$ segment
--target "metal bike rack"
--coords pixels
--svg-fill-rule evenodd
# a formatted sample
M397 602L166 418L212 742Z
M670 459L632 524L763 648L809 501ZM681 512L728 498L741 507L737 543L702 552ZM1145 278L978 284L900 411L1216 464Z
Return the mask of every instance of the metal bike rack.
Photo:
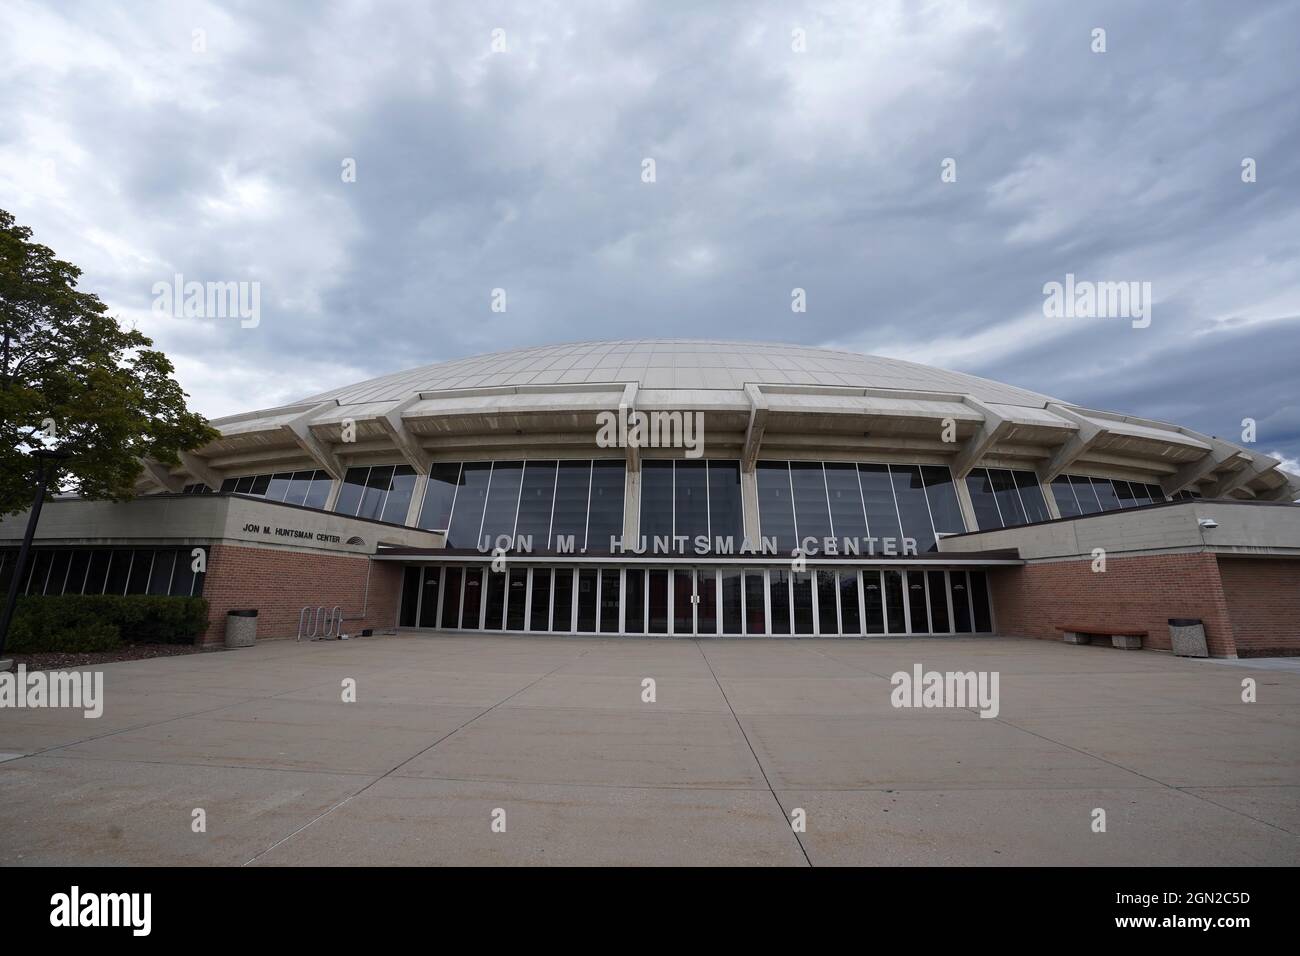
M308 604L301 609L296 641L340 639L343 616L341 606L336 605L329 609L322 605L314 608Z

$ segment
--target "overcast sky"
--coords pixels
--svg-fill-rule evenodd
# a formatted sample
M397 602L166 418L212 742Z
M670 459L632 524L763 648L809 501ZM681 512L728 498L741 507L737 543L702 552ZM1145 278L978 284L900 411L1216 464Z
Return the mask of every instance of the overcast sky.
M1257 419L1259 449L1300 459L1300 3L635 2L559 3L29 3L6 0L0 32L0 205L85 272L82 283L170 354L196 409L212 416L274 405L400 368L513 347L575 340L685 336L797 342L885 354L987 376L1089 406L1162 419L1240 441L1242 418ZM1079 280L1151 282L1150 327L1119 317L1046 318L1043 286L1073 273ZM186 280L260 283L260 323L154 316L154 283ZM807 313L791 312L793 288L806 289ZM506 289L507 312L490 310L494 288ZM941 181L946 158L955 160L956 182ZM1255 160L1256 182L1243 182L1244 159ZM1094 52L1094 28L1105 29L1105 53ZM644 159L654 159L655 182L643 182Z

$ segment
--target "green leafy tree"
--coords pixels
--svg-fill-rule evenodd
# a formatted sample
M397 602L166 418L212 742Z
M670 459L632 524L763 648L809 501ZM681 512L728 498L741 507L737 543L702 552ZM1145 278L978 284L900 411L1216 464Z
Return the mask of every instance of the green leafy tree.
M142 469L139 459L150 458L171 466L178 462L178 452L196 448L218 437L203 417L186 409L186 395L172 376L173 365L140 331L123 329L96 295L76 290L81 269L56 257L51 249L31 241L31 229L16 224L13 215L0 208L0 515L29 507L33 469L27 450L54 443L72 455L48 487L73 491L90 498L129 498Z

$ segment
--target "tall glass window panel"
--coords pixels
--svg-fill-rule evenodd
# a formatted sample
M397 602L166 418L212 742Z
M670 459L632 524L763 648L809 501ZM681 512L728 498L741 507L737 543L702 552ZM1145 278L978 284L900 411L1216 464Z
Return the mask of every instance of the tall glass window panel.
M728 569L721 572L721 603L723 630L724 634L741 634L742 627L741 571Z
M772 569L768 572L769 582L769 599L771 610L771 633L785 635L790 633L790 596L789 591L790 571Z
M883 572L888 633L899 634L907 632L904 604L903 573L898 570L888 569Z
M597 570L587 568L579 570L578 585L578 618L577 631L582 632L595 632L596 628L597 600Z
M878 570L864 570L862 574L862 581L865 611L865 629L868 634L885 634L884 605L884 595L882 583L882 573Z
M444 531L448 529L460 475L461 467L460 463L445 462L433 464L430 468L417 525L423 529ZM549 505L547 511L549 517Z
M979 531L1003 528L1003 520L999 510L992 482L988 470L981 468L971 470L966 479Z
M840 611L842 626L842 633L849 636L862 634L859 598L859 586L860 574L856 571L839 571L838 580L840 596Z
M1017 470L1012 473L1017 487L1020 492L1020 500L1024 508L1027 523L1046 521L1049 517L1043 492L1036 475L1032 471Z
M765 603L765 588L763 572L745 572L744 578L745 598L745 633L753 635L763 635L767 633L767 625Z
M624 622L625 632L631 634L645 633L645 570L638 568L628 568L625 573Z
M1004 527L1020 526L1026 523L1025 513L1017 486L1011 471L1004 469L987 469L996 496Z
M788 555L797 546L793 507L790 496L790 476L787 462L759 461L756 467L756 473L760 518L760 535L766 539L775 539L778 553Z
M1128 482L1114 478L1112 485L1116 493L1121 508L1130 508L1136 506L1135 496Z
M652 570L648 572L648 629L650 634L666 634L668 630L668 571Z
M133 552L129 550L112 550L110 554L110 560L104 592L106 594L122 594L126 593L126 587L132 562Z
M454 548L477 548L489 483L491 467L491 462L466 462L462 469L454 507L452 512L447 535L447 546Z
M878 539L893 538L896 542L903 537L888 466L883 464L859 464L858 469L860 482L870 535ZM877 541L874 546L876 555L883 553L883 541Z
M45 590L49 595L62 595L68 571L71 555L69 551L61 550L52 553L52 565L47 578Z
M796 572L791 575L794 628L796 634L805 635L814 634L813 591L812 575L807 572Z
M951 629L948 611L948 597L944 571L928 571L927 576L929 603L929 608L932 632L938 634L949 633Z
M179 551L174 568L170 593L175 596L187 596L200 594L202 590L203 574L195 572L194 565L195 559L192 548Z
M150 550L138 550L134 552L126 594L142 594L146 593L152 566L154 553ZM39 590L34 589L33 593L40 593Z
M673 461L647 460L642 462L640 506L640 534L647 539L648 550L653 553L655 549L653 542L656 537L671 538L673 531Z
M835 535L839 542L841 553L845 552L845 541L855 540L860 553L865 553L868 546L867 537L867 527L856 466L850 463L829 463L825 464L825 480L830 507L830 513Z
M266 493L268 499L279 502L285 501L292 483L293 473L278 473L272 475Z
M623 530L626 466L623 460L597 459L593 465L587 541L588 552L606 553L611 551L611 539L621 539Z
M814 572L817 590L817 615L820 634L826 636L839 635L837 599L838 588L835 571L822 569Z
M905 586L907 591L911 623L911 633L923 634L932 632L927 616L928 612L925 579L923 571L907 570L906 575Z
M1061 475L1054 479L1051 484L1053 494L1059 514L1064 518L1078 516L1082 513L1071 482L1069 476Z
M618 569L603 569L601 572L599 629L601 633L618 633L620 629L621 598L620 591L620 573Z
M166 595L170 592L171 581L176 555L175 551L167 551L159 550L155 555L147 589L147 593L153 595Z
M740 465L738 461L724 460L709 460L708 468L711 549L715 549L718 538L732 541L733 550L738 550L744 538L743 510L741 488Z
M527 569L513 569L508 572L507 594L506 629L514 631L524 631L527 597Z
M966 531L956 491L956 487L952 480L950 471L946 466L920 466L935 531L940 534L958 534Z
M81 594L84 586L90 555L89 551L78 551L73 554L65 584L64 593L71 594Z
M983 571L971 571L968 576L974 615L974 631L986 633L992 631L991 612L987 584L987 574Z
M299 471L291 474L290 479L284 493L283 501L290 504L301 505L305 503L308 491L311 485L314 472L310 471Z
M718 630L718 613L716 572L711 569L705 569L697 572L697 580L696 584L699 601L697 607L697 632L701 634L715 635Z
M694 553L697 537L709 537L707 465L704 460L675 461L674 490L675 512L675 536L686 536L685 553Z
M419 613L419 626L432 628L437 626L438 616L438 606L442 569L437 567L425 567L421 593L421 601Z
M570 632L574 630L573 615L574 605L573 601L574 573L571 569L556 569L553 586L554 592L552 630L562 632Z
M532 550L542 550L548 547L557 470L557 461L526 461L524 469L515 535L521 541L520 549L528 550L530 538Z
M267 474L253 476L251 486L248 493L257 496L266 497L272 476Z
M824 539L833 537L823 467L820 462L791 461L790 469L796 526L801 547L811 537L817 542L812 545L817 551L822 551Z
M460 608L462 599L463 575L462 568L447 568L444 573L446 582L441 617L441 626L445 629L455 629L459 627Z
M954 623L953 631L960 633L970 633L972 629L972 621L969 600L969 588L965 571L949 571L949 577Z
M465 572L465 581L461 621L461 627L465 629L483 629L483 603L485 594L483 579L485 572L482 568L467 568Z
M499 539L509 539L513 548L516 515L519 505L520 488L523 474L523 463L516 461L497 461L493 466L480 537L488 547L495 548Z
M530 611L530 630L540 632L550 631L551 568L533 568L532 573L532 591Z
M382 521L405 526L416 481L416 473L409 465L399 465L394 470L380 516Z
M484 619L484 628L490 630L502 630L505 604L507 572L490 570L487 575L486 605Z
M1086 476L1069 475L1082 516L1098 513L1103 510L1103 506L1098 496L1097 491L1091 479Z
M1121 506L1115 487L1109 479L1092 478L1092 485L1102 509L1106 511L1119 510Z
M362 518L379 519L382 513L383 506L389 491L394 473L394 466L377 466L371 468L367 477L357 516Z
M333 481L325 471L315 471L311 480L303 506L319 510L325 508L332 488Z
M938 550L919 467L912 465L891 465L890 469L904 537L915 539L918 555ZM899 553L903 553L903 546L901 541L897 546Z
M408 566L403 569L403 583L399 614L399 627L414 627L417 623L417 613L420 596L420 582L422 570L419 566Z
M1166 501L1166 497L1161 489L1158 485L1148 484L1144 486L1147 494L1153 503L1162 503Z
M347 469L334 509L336 513L353 516L357 515L366 487L366 480L369 473L369 468L354 468Z
M586 531L592 464L590 460L560 461L557 483L551 545L554 550L568 549L571 538L573 552L582 551L586 546Z
M108 575L108 570L113 552L106 550L97 550L92 553L86 577L83 593L88 594L102 594L105 590L105 582ZM6 558L11 564L17 557L12 553Z

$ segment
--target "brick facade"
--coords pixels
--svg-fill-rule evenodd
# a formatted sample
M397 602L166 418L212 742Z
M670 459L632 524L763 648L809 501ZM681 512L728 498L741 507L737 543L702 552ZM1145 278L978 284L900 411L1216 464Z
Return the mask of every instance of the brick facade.
M1300 560L1219 557L1219 570L1232 619L1238 655L1242 657L1288 655L1300 654Z
M990 583L999 633L1060 641L1062 624L1147 630L1144 647L1169 650L1168 618L1199 618L1204 622L1210 653L1215 656L1258 656L1300 653L1300 561L1225 558L1206 553L1173 554L1108 558L1106 572L1093 572L1090 559L1033 563L1022 567L990 569Z
M342 606L345 631L355 631L363 627L386 628L395 626L403 572L398 564L372 561L365 555L319 553L213 544L209 550L207 571L203 592L210 604L209 625L200 642L205 645L221 644L224 640L226 612L235 608L258 608L258 639L292 638L297 634L299 613L304 605Z

